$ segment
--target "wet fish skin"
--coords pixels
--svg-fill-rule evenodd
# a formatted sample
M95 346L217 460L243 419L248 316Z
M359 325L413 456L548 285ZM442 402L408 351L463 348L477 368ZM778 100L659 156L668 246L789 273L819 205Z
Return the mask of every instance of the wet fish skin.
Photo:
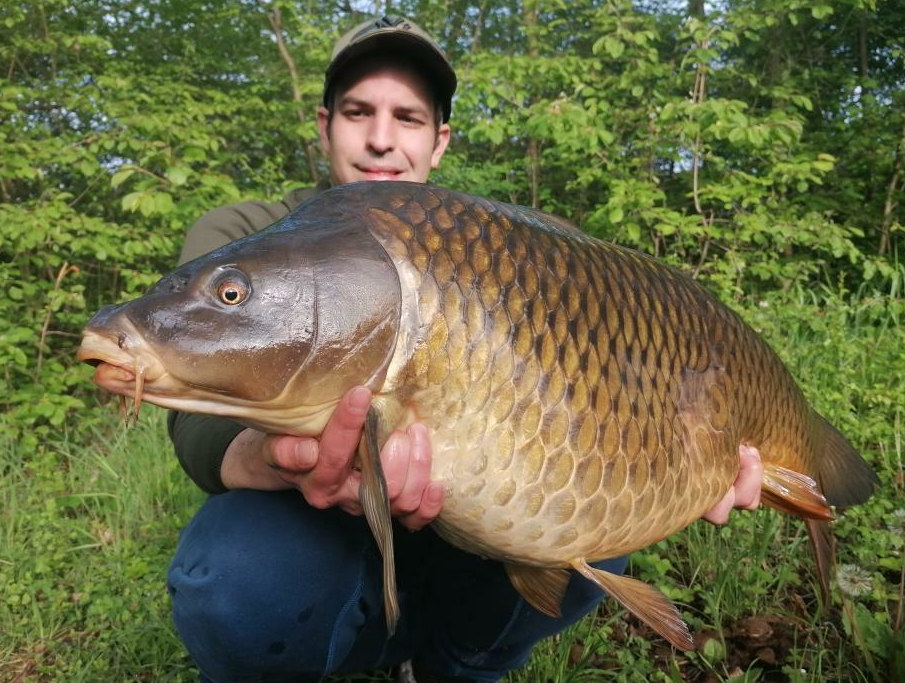
M433 426L433 475L448 483L448 501L437 523L438 530L459 546L497 559L547 566L573 556L602 559L645 547L698 518L724 495L737 474L739 442L756 444L791 469L816 471L807 441L811 409L774 353L733 313L692 280L648 257L554 226L535 212L437 193L419 192L416 198L400 198L391 210L370 208L370 227L400 269L412 264L421 320L429 321L409 360L388 381L397 387L386 400L416 406L416 416Z
M126 334L144 360L146 400L181 409L226 414L268 431L316 435L346 388L363 382L373 390L381 437L418 419L431 428L432 478L444 482L448 494L435 528L455 546L505 562L516 587L538 608L554 615L570 569L584 573L682 648L692 640L671 604L636 581L595 571L587 563L644 548L696 520L722 497L737 475L739 443L758 447L765 463L768 503L813 519L812 538L832 515L820 492L833 505L847 506L867 499L877 479L842 437L811 409L777 356L743 321L692 279L644 255L595 240L560 220L530 210L419 185L380 183L343 186L313 199L271 229L221 249L178 270L152 293L89 326L83 358L99 358L103 335ZM250 297L235 307L211 300L225 274L247 284ZM243 380L220 380L227 359L248 369ZM128 382L106 382L110 389L128 393ZM112 351L107 360L121 367L129 362Z

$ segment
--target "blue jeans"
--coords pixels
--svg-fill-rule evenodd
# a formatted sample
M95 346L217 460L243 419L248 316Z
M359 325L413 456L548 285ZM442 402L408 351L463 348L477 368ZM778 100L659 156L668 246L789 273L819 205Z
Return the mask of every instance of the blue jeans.
M512 588L502 564L483 559L450 546L429 529L411 533L399 526L395 528L396 563L401 615L395 634L388 638L382 607L381 558L364 519L336 509L320 510L309 507L298 492L233 491L210 498L184 530L168 576L175 625L189 653L207 678L218 683L247 682L317 681L324 675L389 667L412 658L426 670L490 682L527 662L532 647L540 640L565 628L593 609L604 595L595 585L577 575L572 577L562 608L564 617L554 620L532 609ZM610 572L621 573L626 565L624 557L596 564Z

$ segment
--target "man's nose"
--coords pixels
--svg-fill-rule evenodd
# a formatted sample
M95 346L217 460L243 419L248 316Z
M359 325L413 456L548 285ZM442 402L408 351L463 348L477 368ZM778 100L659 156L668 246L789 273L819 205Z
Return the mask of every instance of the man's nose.
M385 114L379 114L373 117L371 126L369 130L368 146L375 154L385 154L392 150L395 144L394 125L393 117Z

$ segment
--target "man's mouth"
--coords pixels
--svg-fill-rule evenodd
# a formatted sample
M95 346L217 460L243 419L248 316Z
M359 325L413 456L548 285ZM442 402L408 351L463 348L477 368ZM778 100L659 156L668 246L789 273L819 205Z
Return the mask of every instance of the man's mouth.
M370 180L390 180L397 179L403 172L399 170L390 168L368 167L356 167L358 171L364 175Z

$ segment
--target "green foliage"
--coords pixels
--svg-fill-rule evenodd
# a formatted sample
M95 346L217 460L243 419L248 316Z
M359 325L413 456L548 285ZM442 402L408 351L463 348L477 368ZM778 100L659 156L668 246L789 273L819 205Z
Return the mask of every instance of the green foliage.
M564 59L553 53L558 39L556 20L539 32L552 54L524 55L474 55L467 64L466 79L479 85L457 99L457 114L465 112L469 142L490 143L492 162L514 174L527 173L524 154L532 143L540 147L540 190L532 197L530 183L523 181L521 193L505 187L510 198L572 217L591 232L685 263L725 289L808 281L826 264L857 264L864 258L852 239L863 235L861 227L838 222L826 206L815 204L808 195L837 169L834 155L805 144L805 113L813 107L808 93L784 92L784 107L764 100L780 93L774 83L759 86L749 64L727 60L744 38L769 28L751 17L747 4L729 5L726 14L680 22L678 17L638 13L629 2L607 2L585 7L592 35L600 36L587 51ZM772 46L772 34L759 37Z

